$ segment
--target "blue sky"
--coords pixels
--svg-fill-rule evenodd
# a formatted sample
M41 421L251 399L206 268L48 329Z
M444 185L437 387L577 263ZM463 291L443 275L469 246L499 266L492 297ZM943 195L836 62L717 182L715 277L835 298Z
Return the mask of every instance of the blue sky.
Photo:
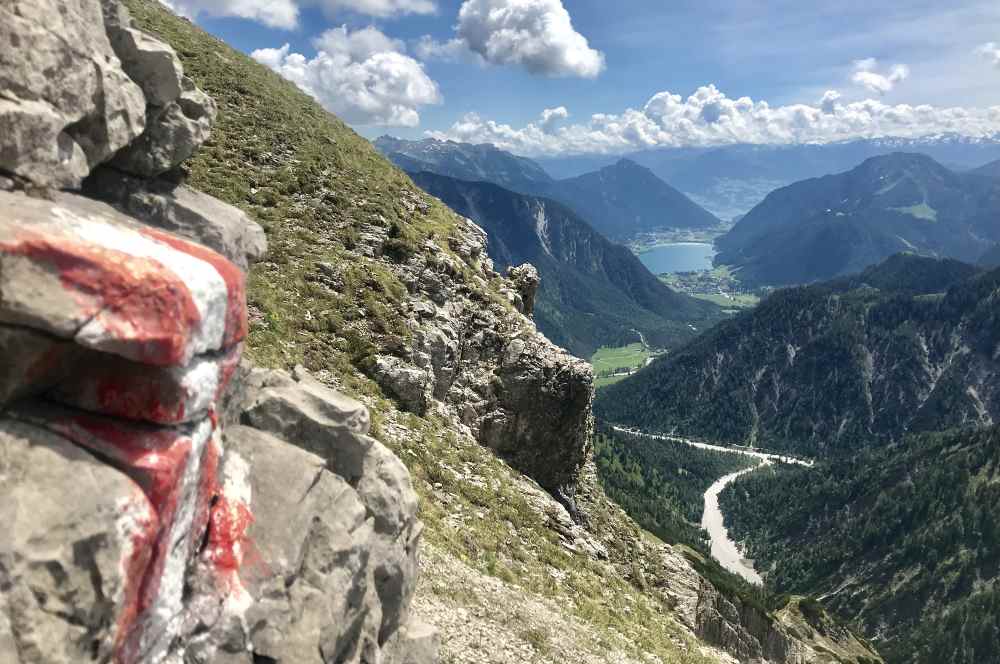
M508 0L170 0L173 7L193 17L204 28L269 65L309 91L368 137L386 133L412 138L431 136L490 142L526 154L613 152L657 145L822 141L873 135L921 135L950 131L980 136L1000 129L1000 2L979 0L882 2L845 0L825 8L801 1ZM546 109L560 109L552 122L543 126L540 115Z

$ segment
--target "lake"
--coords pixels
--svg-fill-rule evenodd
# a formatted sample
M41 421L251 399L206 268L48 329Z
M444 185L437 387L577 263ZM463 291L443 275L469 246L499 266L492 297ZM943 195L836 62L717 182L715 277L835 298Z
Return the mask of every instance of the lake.
M674 272L682 272L711 269L715 251L713 245L704 243L685 242L661 245L638 254L638 259L654 274Z

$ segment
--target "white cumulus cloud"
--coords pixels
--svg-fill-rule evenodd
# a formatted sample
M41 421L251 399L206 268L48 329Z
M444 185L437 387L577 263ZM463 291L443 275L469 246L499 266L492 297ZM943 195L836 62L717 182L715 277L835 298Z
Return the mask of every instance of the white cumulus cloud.
M194 19L202 14L218 17L237 17L259 22L270 27L288 29L297 28L300 9L304 6L319 6L330 16L347 11L382 18L387 18L405 14L431 14L437 10L434 0L159 0L178 14Z
M299 6L294 0L161 0L161 2L180 15L195 19L201 14L219 17L229 16L242 18L259 22L270 27L286 29L293 29L298 25Z
M455 38L442 42L436 41L429 35L425 35L413 43L413 51L417 57L424 61L465 62L484 64L483 60L479 54L472 52L463 40Z
M388 37L373 27L352 31L343 26L327 31L313 41L317 52L314 58L291 52L288 44L276 49L258 49L251 54L253 58L273 69L317 99L322 105L349 123L416 127L420 121L418 109L422 106L442 103L442 98L436 83L428 77L421 64L404 53L404 43Z
M995 42L988 42L978 47L977 52L983 57L992 63L996 67L1000 68L1000 45Z
M559 107L543 110L540 117L540 124L544 131L549 132L555 129L558 124L569 117L569 113L565 106L559 106Z
M384 18L406 14L433 14L436 10L436 4L431 0L314 0L330 14L335 14L341 11L350 11L371 16Z
M744 143L751 144L822 143L883 136L918 137L946 133L955 133L970 136L990 136L1000 133L1000 105L989 108L970 108L899 104L890 106L874 98L844 103L836 92L827 92L817 104L794 104L777 106L747 97L729 98L713 85L706 85L686 97L666 91L655 94L641 109L629 108L617 114L597 113L585 121L555 127L547 126L545 118L518 128L481 117L474 113L467 114L446 131L426 133L430 137L477 143L493 143L506 150L526 155L581 154L601 153L612 154L657 147L709 146Z
M875 57L854 61L854 73L852 77L853 82L863 86L871 92L881 95L884 95L909 76L909 69L906 65L900 64L893 65L886 74L880 74L876 70L878 64Z
M486 62L497 65L518 65L535 74L550 76L568 76L594 78L605 69L604 54L590 47L587 39L573 28L570 15L560 0L465 0L460 9L456 27L457 37L441 44L426 35L417 50L419 56L428 59L455 59L464 51L470 51Z

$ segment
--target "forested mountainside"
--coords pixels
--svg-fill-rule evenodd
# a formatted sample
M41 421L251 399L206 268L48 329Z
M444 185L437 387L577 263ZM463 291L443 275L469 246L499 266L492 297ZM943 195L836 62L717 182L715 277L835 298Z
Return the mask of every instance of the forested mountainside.
M973 664L996 661L1000 648L1000 460L1000 428L993 426L982 430L915 435L835 464L822 464L810 469L788 468L759 471L739 480L722 494L722 506L732 533L747 544L747 552L777 592L813 592L836 615L861 626L889 662L931 664Z
M538 193L554 181L539 164L529 159L515 155L489 144L478 145L433 139L411 141L384 135L374 141L375 148L401 169L411 172L427 171L463 180L491 182L512 190L524 193Z
M564 203L590 222L595 229L613 240L624 241L642 234L666 228L709 228L719 224L720 220L646 168L629 159L621 159L614 164L580 176L555 182L546 189L548 195Z
M812 286L777 290L755 308L717 326L681 350L661 359L621 382L600 391L594 411L603 420L654 431L671 431L727 443L748 443L816 456L837 454L900 437L906 431L937 431L950 427L987 425L1000 418L1000 366L997 362L1000 333L1000 270L982 274L956 263L901 254L859 275Z
M730 232L717 240L717 263L737 268L744 283L775 285L802 284L856 272L901 251L954 258L973 263L1000 238L1000 226L995 222L1000 211L1000 181L952 172L925 155L898 153L870 159L848 172L799 182L775 191L738 222Z
M589 357L601 346L618 346L643 339L654 347L676 347L725 317L719 307L671 290L645 268L630 251L605 239L568 208L548 199L515 193L490 183L462 181L426 172L412 174L415 183L459 213L472 219L488 232L488 254L503 269L529 262L536 267L542 279L536 300L535 317L540 329L553 341L581 357Z
M424 171L471 182L486 181L518 193L551 198L566 205L604 236L615 241L626 241L643 233L670 228L709 228L721 223L718 219L645 168L632 161L625 159L573 178L554 180L535 162L489 146L432 140L414 141L383 137L375 141L375 146L399 167L410 172Z
M410 612L438 630L441 661L512 662L688 662L693 664L767 659L773 662L880 662L864 643L793 601L772 613L758 611L729 589L715 587L677 548L650 541L603 493L595 480L589 435L592 376L588 365L556 349L524 315L532 293L493 271L483 233L418 188L354 132L287 81L151 0L126 0L139 26L174 46L190 78L218 104L218 119L211 137L176 176L257 218L268 234L269 252L250 270L247 293L250 328L246 353L259 368L304 366L319 381L360 399L370 410L370 434L404 460L419 501L420 576ZM297 428L294 438L320 451L328 437L342 441L344 426L316 426L328 414L368 427L339 402L289 404L278 399L270 426ZM358 528L378 539L390 536L395 502L388 493L376 520L363 520ZM317 562L333 575L356 559L352 549L333 560L319 555ZM430 650L404 652L408 660L422 663L436 660ZM313 648L317 661L337 660ZM364 470L381 478L385 465ZM310 626L309 636L317 638L323 626ZM287 385L267 385L267 391L292 389ZM236 662L253 658L244 648ZM269 488L281 494L274 474ZM410 501L396 517L415 507Z
M608 425L599 425L595 434L595 456L599 478L608 496L621 506L638 524L669 544L684 544L702 552L707 557L709 553L700 524L703 507L703 494L715 480L724 475L756 465L756 461L743 455L700 449L681 444L672 444L611 429Z
M967 172L971 174L984 176L994 178L1000 178L1000 160L996 160L983 165Z

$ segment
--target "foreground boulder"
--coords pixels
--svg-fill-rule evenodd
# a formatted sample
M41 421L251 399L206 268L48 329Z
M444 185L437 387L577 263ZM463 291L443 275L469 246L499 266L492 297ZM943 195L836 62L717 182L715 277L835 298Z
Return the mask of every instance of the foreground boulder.
M0 419L0 517L9 535L0 541L0 661L22 664L92 661L132 664L232 662L432 664L437 659L435 634L409 617L421 527L407 469L385 447L368 437L367 410L297 370L295 375L239 367L248 325L244 269L267 251L263 230L239 210L182 185L173 170L208 138L216 105L187 78L172 49L136 28L118 0L16 0L0 8L0 85L14 94L0 101Z

